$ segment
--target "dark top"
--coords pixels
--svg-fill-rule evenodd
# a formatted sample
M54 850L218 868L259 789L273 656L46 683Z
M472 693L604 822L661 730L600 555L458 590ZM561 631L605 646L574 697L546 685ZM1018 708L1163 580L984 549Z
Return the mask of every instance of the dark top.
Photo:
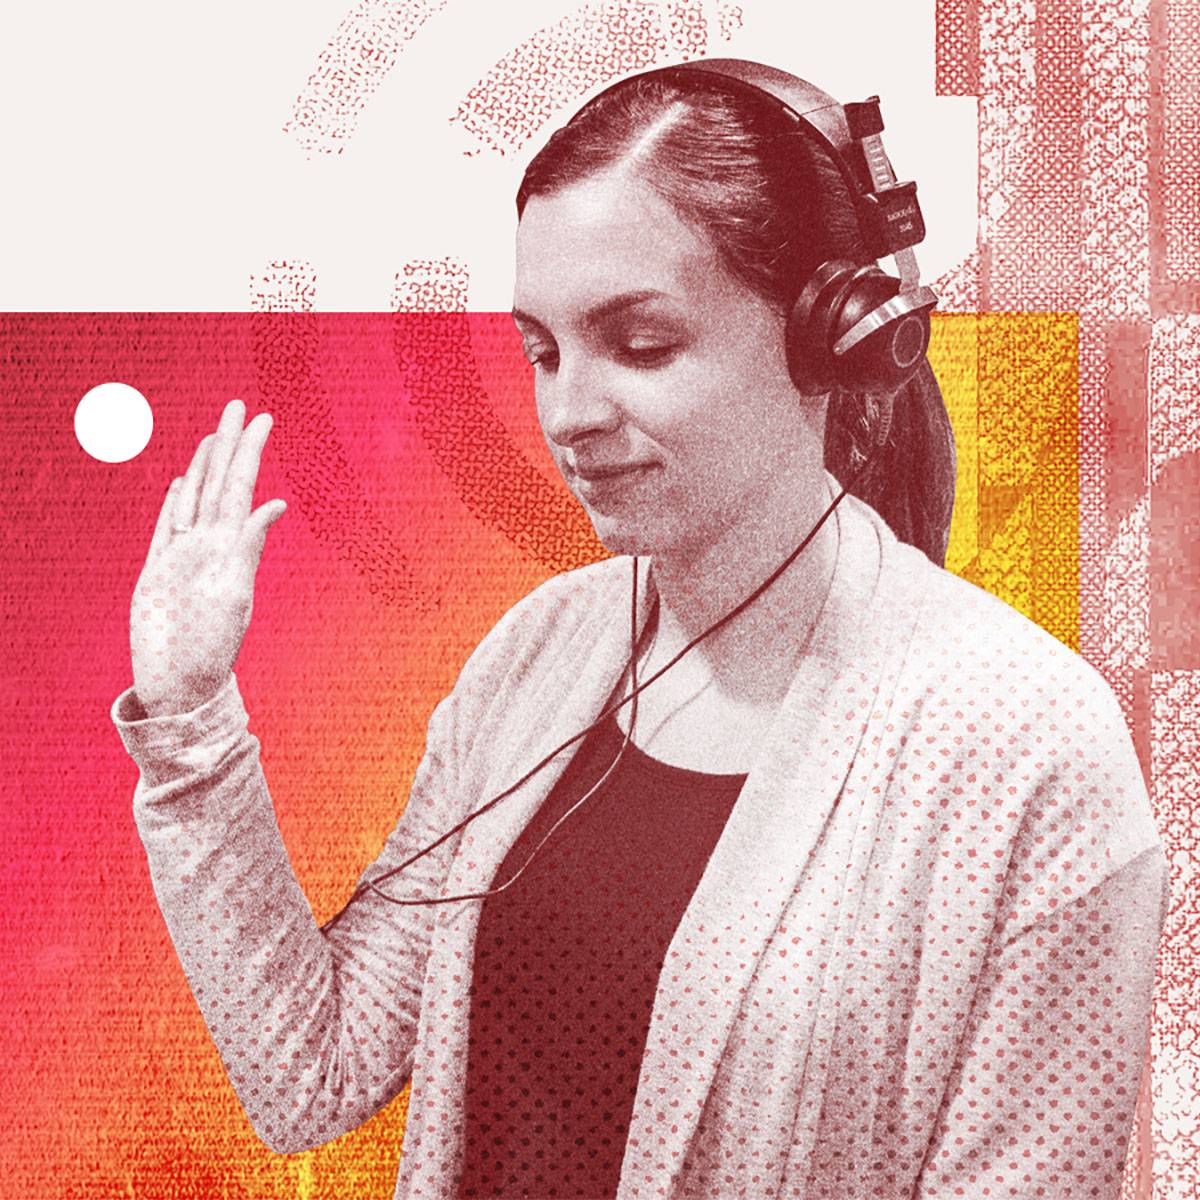
M576 1198L599 1200L615 1196L657 982L667 949L745 779L745 774L710 774L673 766L650 757L630 742L611 777L563 823L511 887L482 901L471 992L464 1137L465 1159L459 1194L465 1200ZM503 860L491 886L501 885L519 869L552 824L600 777L616 755L624 736L612 716L585 738L554 788Z

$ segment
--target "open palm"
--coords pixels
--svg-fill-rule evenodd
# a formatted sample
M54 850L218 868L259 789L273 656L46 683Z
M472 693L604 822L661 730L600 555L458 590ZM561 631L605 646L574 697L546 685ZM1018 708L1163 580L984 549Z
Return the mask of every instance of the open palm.
M131 606L130 641L135 692L149 716L189 711L214 696L233 669L252 613L254 581L269 527L284 513L285 503L276 499L250 511L262 451L272 423L269 414L258 414L243 428L245 405L238 399L226 405L216 431L201 439L185 476L173 479L160 512L144 567L136 584Z

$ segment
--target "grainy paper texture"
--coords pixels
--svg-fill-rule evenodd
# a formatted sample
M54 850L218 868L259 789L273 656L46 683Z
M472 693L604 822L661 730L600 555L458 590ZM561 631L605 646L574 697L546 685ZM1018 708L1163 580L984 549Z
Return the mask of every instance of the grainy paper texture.
M214 1051L156 907L128 805L137 774L111 728L108 705L129 682L128 603L166 486L232 395L276 417L256 499L283 496L290 510L270 534L238 673L293 866L319 920L332 916L381 845L408 793L430 710L499 615L545 578L605 554L545 452L504 290L519 169L545 133L605 82L634 69L706 54L761 58L850 98L881 92L898 170L918 179L931 228L930 262L941 299L930 352L956 430L960 479L947 566L1015 606L1098 668L1116 692L1133 733L1172 870L1148 1057L1122 1195L1183 1200L1200 1193L1200 1048L1195 1041L1200 692L1197 520L1200 436L1200 201L1195 80L1200 63L1200 5L1193 0L956 0L781 15L764 0L531 4L519 19L466 0L324 2L263 10L243 38L229 6L166 19L157 6L79 7L53 29L36 13L10 17L26 93L5 105L14 123L0 318L0 372L4 385L4 631L8 654L3 952L6 1194L32 1197L389 1196L396 1177L408 1096L338 1142L287 1159L271 1155L251 1132ZM138 388L155 414L150 444L127 462L98 462L75 439L74 408L88 389L112 380Z

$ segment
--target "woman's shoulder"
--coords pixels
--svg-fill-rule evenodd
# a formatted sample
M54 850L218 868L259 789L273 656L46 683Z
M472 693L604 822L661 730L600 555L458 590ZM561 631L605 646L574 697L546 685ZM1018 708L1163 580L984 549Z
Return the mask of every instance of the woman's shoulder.
M1071 864L1076 884L1091 886L1140 855L1162 845L1126 716L1114 690L1100 672L1075 651L1004 601L933 563L910 561L907 569L921 573L923 597L890 715L898 745L898 759L918 773L911 778L940 778L953 796L963 796L989 811L990 823L979 828L1000 831L1010 863L1011 917L1023 922L1043 914L1046 873L1054 863Z
M958 688L989 691L996 687L1017 698L1029 699L1040 688L1057 685L1065 694L1109 706L1117 704L1113 692L1099 672L1070 647L1018 609L979 586L930 560L921 550L898 539L879 513L855 496L846 497L845 530L861 570L879 569L871 590L868 619L854 622L868 645L882 645L890 657L898 643L905 648L903 670L905 677L935 689Z
M1104 712L1110 718L1121 711L1115 693L1103 675L1079 653L1018 609L972 582L934 563L913 547L903 547L907 570L920 574L922 600L913 625L913 635L905 666L927 677L928 682L992 692L1008 697L1014 703L1033 703L1037 697L1055 694L1060 702Z

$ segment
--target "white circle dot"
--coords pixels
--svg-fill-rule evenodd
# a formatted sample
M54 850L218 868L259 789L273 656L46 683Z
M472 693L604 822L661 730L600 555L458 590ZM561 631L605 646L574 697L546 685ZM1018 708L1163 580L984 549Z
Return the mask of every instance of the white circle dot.
M74 428L77 439L84 451L99 461L113 463L128 461L140 453L148 444L153 430L153 415L149 403L137 389L121 382L107 382L90 389L78 403L74 416Z

